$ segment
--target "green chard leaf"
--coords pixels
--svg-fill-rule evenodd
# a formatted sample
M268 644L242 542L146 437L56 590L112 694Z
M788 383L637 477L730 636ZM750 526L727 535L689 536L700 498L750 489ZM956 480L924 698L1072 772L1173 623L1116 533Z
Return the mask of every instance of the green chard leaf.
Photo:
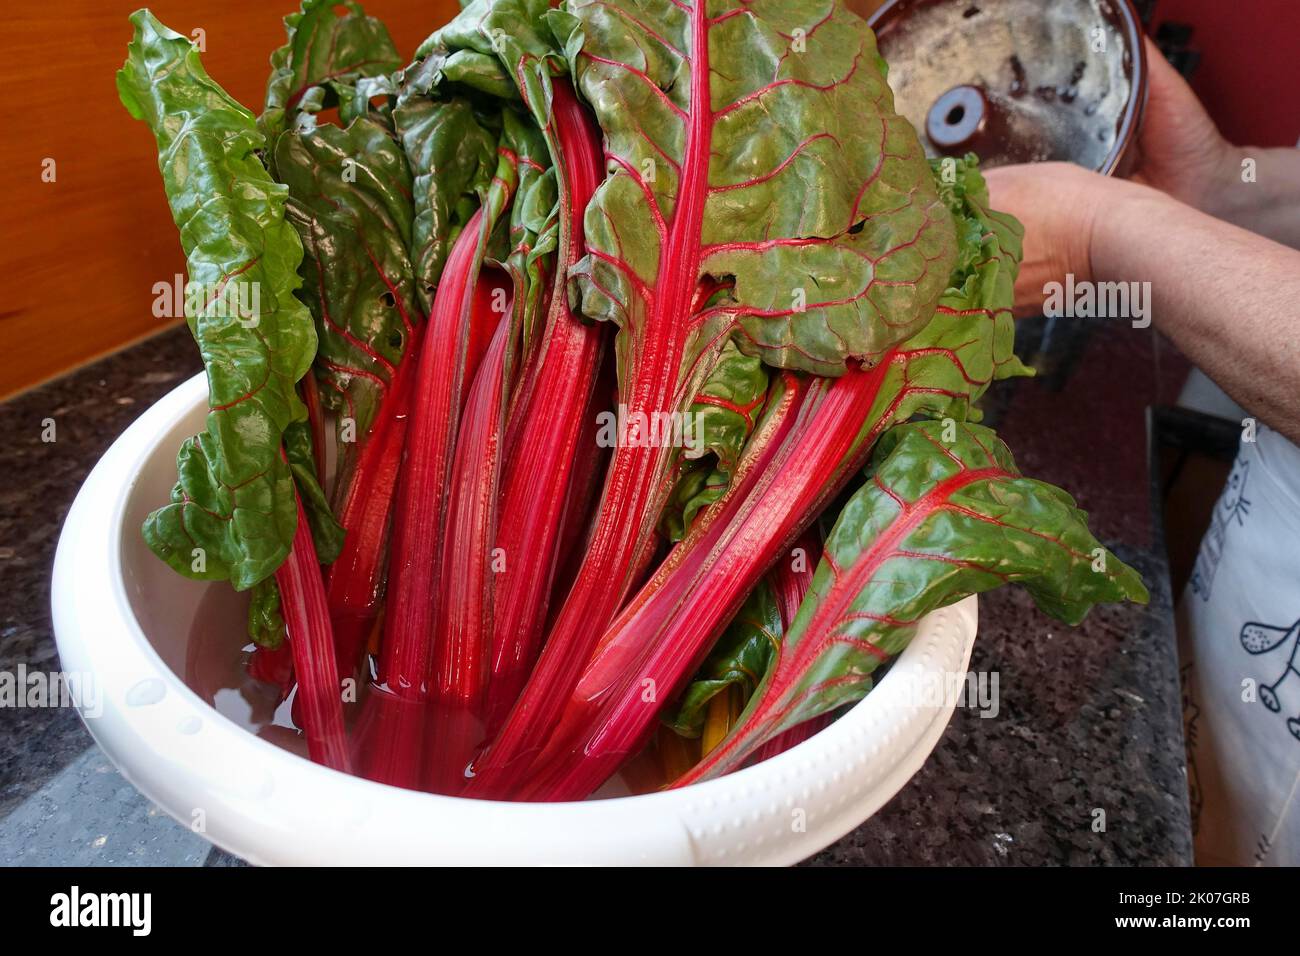
M288 41L271 55L272 73L268 82L264 111L258 123L272 150L280 134L294 125L299 114L312 114L336 105L345 124L364 111L369 96L389 90L386 76L399 68L401 61L385 26L379 20L365 15L361 5L353 0L304 0L300 10L283 18ZM362 80L385 80L377 86Z
M728 342L711 374L692 405L687 416L690 444L679 460L678 466L682 473L669 500L661 526L664 533L671 541L681 540L698 513L719 498L725 492L740 456L760 414L767 396L768 376L764 366L757 357L745 355L733 342Z
M941 327L944 317L980 312L991 316L993 328L988 352L991 376L993 380L1034 374L1013 354L1014 326L1011 310L1014 300L1014 285L1023 252L1023 227L1013 216L990 209L987 187L979 170L978 157L972 153L959 160L951 158L932 161L934 177L941 197L954 217L959 238L958 260L949 281L949 286L940 301Z
M501 155L516 160L517 183L505 242L494 247L494 258L514 279L515 337L524 353L535 333L550 278L546 265L555 253L558 230L557 190L546 137L551 133L549 76L565 70L545 23L548 0L477 0L420 45L415 63L404 71L394 120L414 170L434 173L416 178L416 224L413 245L416 268L430 293L449 247L484 195Z
M136 31L116 80L120 98L133 117L146 121L157 139L160 171L186 257L190 281L205 291L204 306L185 310L207 370L210 408L205 432L185 442L178 456L179 479L169 504L147 517L143 533L153 551L181 574L200 579L229 579L237 589L247 589L272 574L289 553L297 519L293 475L281 447L285 430L307 416L295 386L310 366L317 342L309 313L294 296L303 247L285 217L286 188L273 182L256 155L265 145L252 116L207 75L191 42L141 10L131 16Z
M1023 584L1041 609L1068 624L1078 623L1095 602L1126 600L1146 602L1148 595L1137 573L1100 546L1085 526L1085 517L1065 491L1020 475L1006 446L987 428L971 424L919 422L896 426L879 440L866 483L850 500L833 528L808 594L778 651L774 664L727 739L677 785L708 778L740 766L764 741L809 719L861 698L871 689L873 671L906 648L923 615L968 596L1012 582Z
M592 252L576 276L584 314L617 322L625 331L657 318L646 292L659 286L661 273L690 269L690 285L706 275L730 284L730 295L708 314L739 326L741 347L770 364L828 375L841 374L849 358L872 362L928 321L956 256L953 224L933 185L922 149L911 126L895 112L871 32L837 0L728 0L707 5L623 0L574 0L550 19L572 62L572 71L605 130L612 173L587 209L587 236ZM686 246L668 240L680 207L699 218Z
M424 60L407 69L392 115L395 129L413 175L414 217L409 248L423 312L428 313L450 247L479 206L496 169L499 131L490 118L478 112L467 97L433 90L439 77Z
M298 294L314 315L319 343L316 368L323 403L336 414L338 460L335 478L335 502L345 498L361 449L423 315L408 247L413 225L411 202L412 178L405 155L383 124L370 117L359 117L343 129L332 124L285 132L275 148L277 176L290 189L286 215L300 235L305 254L301 269L304 282Z
M544 314L559 231L557 185L545 136L522 115L510 108L503 112L503 130L499 149L512 155L516 164L518 180L511 206L506 243L492 261L506 271L513 283L512 343L505 370L506 380L513 383L515 367L521 356L529 354L531 343L539 332L540 319Z
M272 579L267 579L253 586L250 593L247 630L254 643L269 650L275 650L283 645L286 633L284 620L282 615L280 594L276 582Z
M973 154L961 160L934 161L933 176L937 191L952 215L959 241L958 257L931 321L888 354L877 399L863 422L863 442L873 442L885 429L916 416L962 420L979 420L977 403L993 380L1033 373L1014 356L1013 287L1020 260L1022 230L1014 218L988 210L987 191ZM731 472L699 465L687 469L675 485L661 527L670 540L680 540L698 512L726 494Z
M704 726L707 705L718 694L732 685L742 687L746 700L759 684L780 644L783 629L781 614L772 585L765 578L746 600L736 617L721 636L694 680L682 695L677 711L665 717L665 722L675 733L690 738L700 738Z
M930 322L890 353L876 401L863 423L866 440L873 441L889 427L916 417L978 421L977 403L994 380L1033 374L1014 356L1013 288L1022 254L1022 227L1011 217L988 210L987 191L973 155L945 169L936 162L934 176L961 239L959 257Z
M310 528L317 557L321 564L332 564L341 552L344 539L344 530L331 508L319 479L313 449L311 427L307 420L291 422L285 429L283 440L284 449Z
M417 48L416 56L421 62L420 69L431 78L431 86L445 82L501 100L518 100L518 91L514 80L505 68L484 28L484 19L496 5L495 0L478 0L468 5L451 21L434 32ZM518 25L526 29L527 24L521 21Z

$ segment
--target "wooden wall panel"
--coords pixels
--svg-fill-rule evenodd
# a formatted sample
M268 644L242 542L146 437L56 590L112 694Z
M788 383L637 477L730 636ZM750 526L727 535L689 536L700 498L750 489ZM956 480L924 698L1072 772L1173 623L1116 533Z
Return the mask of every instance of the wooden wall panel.
M0 87L10 108L0 146L3 235L0 253L0 398L160 330L162 322L152 316L153 284L184 272L184 261L161 186L151 134L142 123L132 120L118 102L114 80L131 33L126 18L140 0L48 0L8 5L0 32ZM162 21L185 35L198 26L206 31L205 65L212 76L250 109L260 110L271 51L284 41L281 18L298 0L158 0L150 5ZM384 20L404 57L459 8L454 0L363 0L366 11ZM48 157L56 162L56 182L41 182L42 163Z

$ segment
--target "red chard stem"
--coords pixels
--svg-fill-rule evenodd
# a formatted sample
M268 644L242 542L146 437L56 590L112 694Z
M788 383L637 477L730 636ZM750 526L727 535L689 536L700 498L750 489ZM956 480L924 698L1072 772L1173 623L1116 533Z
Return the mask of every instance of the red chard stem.
M447 258L421 345L394 517L384 635L379 666L380 687L404 702L426 701L430 661L445 504L466 373L465 366L471 335L469 318L475 298L484 218L480 209L457 238ZM395 706L387 730L367 743L367 776L397 785L419 788L421 781L422 708Z
M416 361L413 357L399 365L390 392L380 408L379 417L362 451L339 519L346 532L343 549L328 572L327 591L338 651L339 670L342 675L353 674L378 612L383 585L390 516L405 440ZM411 356L418 355L418 347L413 339Z
M508 562L508 556L494 548L505 395L503 378L510 324L508 307L473 381L459 428L442 557L440 594L455 597L438 601L434 637L428 740L425 747L430 788L440 793L455 793L464 785L464 771L484 732L484 707L491 662L492 586L499 556ZM480 287L490 284L481 276Z
M543 745L597 639L629 593L654 541L655 526L670 489L665 479L675 455L668 443L628 441L615 449L587 554L529 680L501 730L477 765L475 787L482 792L508 792ZM704 349L695 364L688 360L688 344L692 339L692 309L700 279L701 233L709 183L710 146L714 119L710 97L708 46L709 23L702 2L689 12L692 59L685 149L679 167L680 182L670 222L657 221L666 260L661 263L651 294L636 298L618 342L620 366L620 400L630 414L651 422L656 414L683 412L711 368ZM694 366L684 387L680 382L683 366Z
M299 501L297 526L290 555L274 574L282 599L282 610L293 655L294 669L298 684L296 703L301 717L311 760L348 773L351 769L345 733L334 642L325 592L306 516Z
M565 523L578 523L565 517L578 467L595 456L585 456L583 429L592 430L589 408L604 336L602 328L582 321L571 311L565 282L555 282L548 319L526 404L513 431L508 466L504 479L497 545L506 562L506 570L497 577L493 627L492 677L487 705L496 725L514 703L538 651L547 618L547 608ZM563 275L583 252L582 214L600 179L599 131L566 82L558 79L553 84L554 148L563 177L560 252L557 268Z

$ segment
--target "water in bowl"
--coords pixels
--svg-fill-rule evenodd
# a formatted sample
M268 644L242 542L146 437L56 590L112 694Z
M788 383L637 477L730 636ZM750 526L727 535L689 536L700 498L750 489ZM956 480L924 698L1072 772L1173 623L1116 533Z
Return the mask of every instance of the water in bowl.
M293 693L282 700L279 686L252 677L247 670L254 648L240 624L246 612L247 598L241 595L237 603L228 589L214 586L201 600L187 641L184 681L203 701L248 732L306 759L308 745L293 720ZM677 741L656 738L592 796L594 800L655 791L669 781L670 768L681 761ZM387 693L374 687L365 673L355 675L356 700L345 702L345 720L351 732L369 695ZM238 603L239 615L231 606Z

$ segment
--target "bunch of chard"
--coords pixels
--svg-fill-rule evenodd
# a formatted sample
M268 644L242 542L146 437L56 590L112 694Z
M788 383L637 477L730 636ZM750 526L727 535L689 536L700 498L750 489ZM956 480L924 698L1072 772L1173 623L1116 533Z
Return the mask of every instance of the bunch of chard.
M355 5L305 0L274 55L263 114L256 118L209 79L190 43L141 10L118 88L131 114L149 122L192 278L213 292L188 318L211 383L208 428L182 448L173 500L145 522L148 544L178 572L251 591L252 672L295 695L294 716L316 761L405 787L488 798L563 800L586 798L649 747L677 785L739 768L797 744L870 690L873 670L903 649L924 613L1007 581L1023 582L1045 611L1074 622L1096 601L1146 600L1140 579L1094 541L1066 493L1019 475L1006 447L976 421L978 401L993 380L1028 372L1013 356L1010 306L1022 238L1016 221L992 211L974 157L928 162L912 128L896 113L872 33L837 0L474 0L402 63L384 27ZM257 283L253 315L225 308L240 283Z

